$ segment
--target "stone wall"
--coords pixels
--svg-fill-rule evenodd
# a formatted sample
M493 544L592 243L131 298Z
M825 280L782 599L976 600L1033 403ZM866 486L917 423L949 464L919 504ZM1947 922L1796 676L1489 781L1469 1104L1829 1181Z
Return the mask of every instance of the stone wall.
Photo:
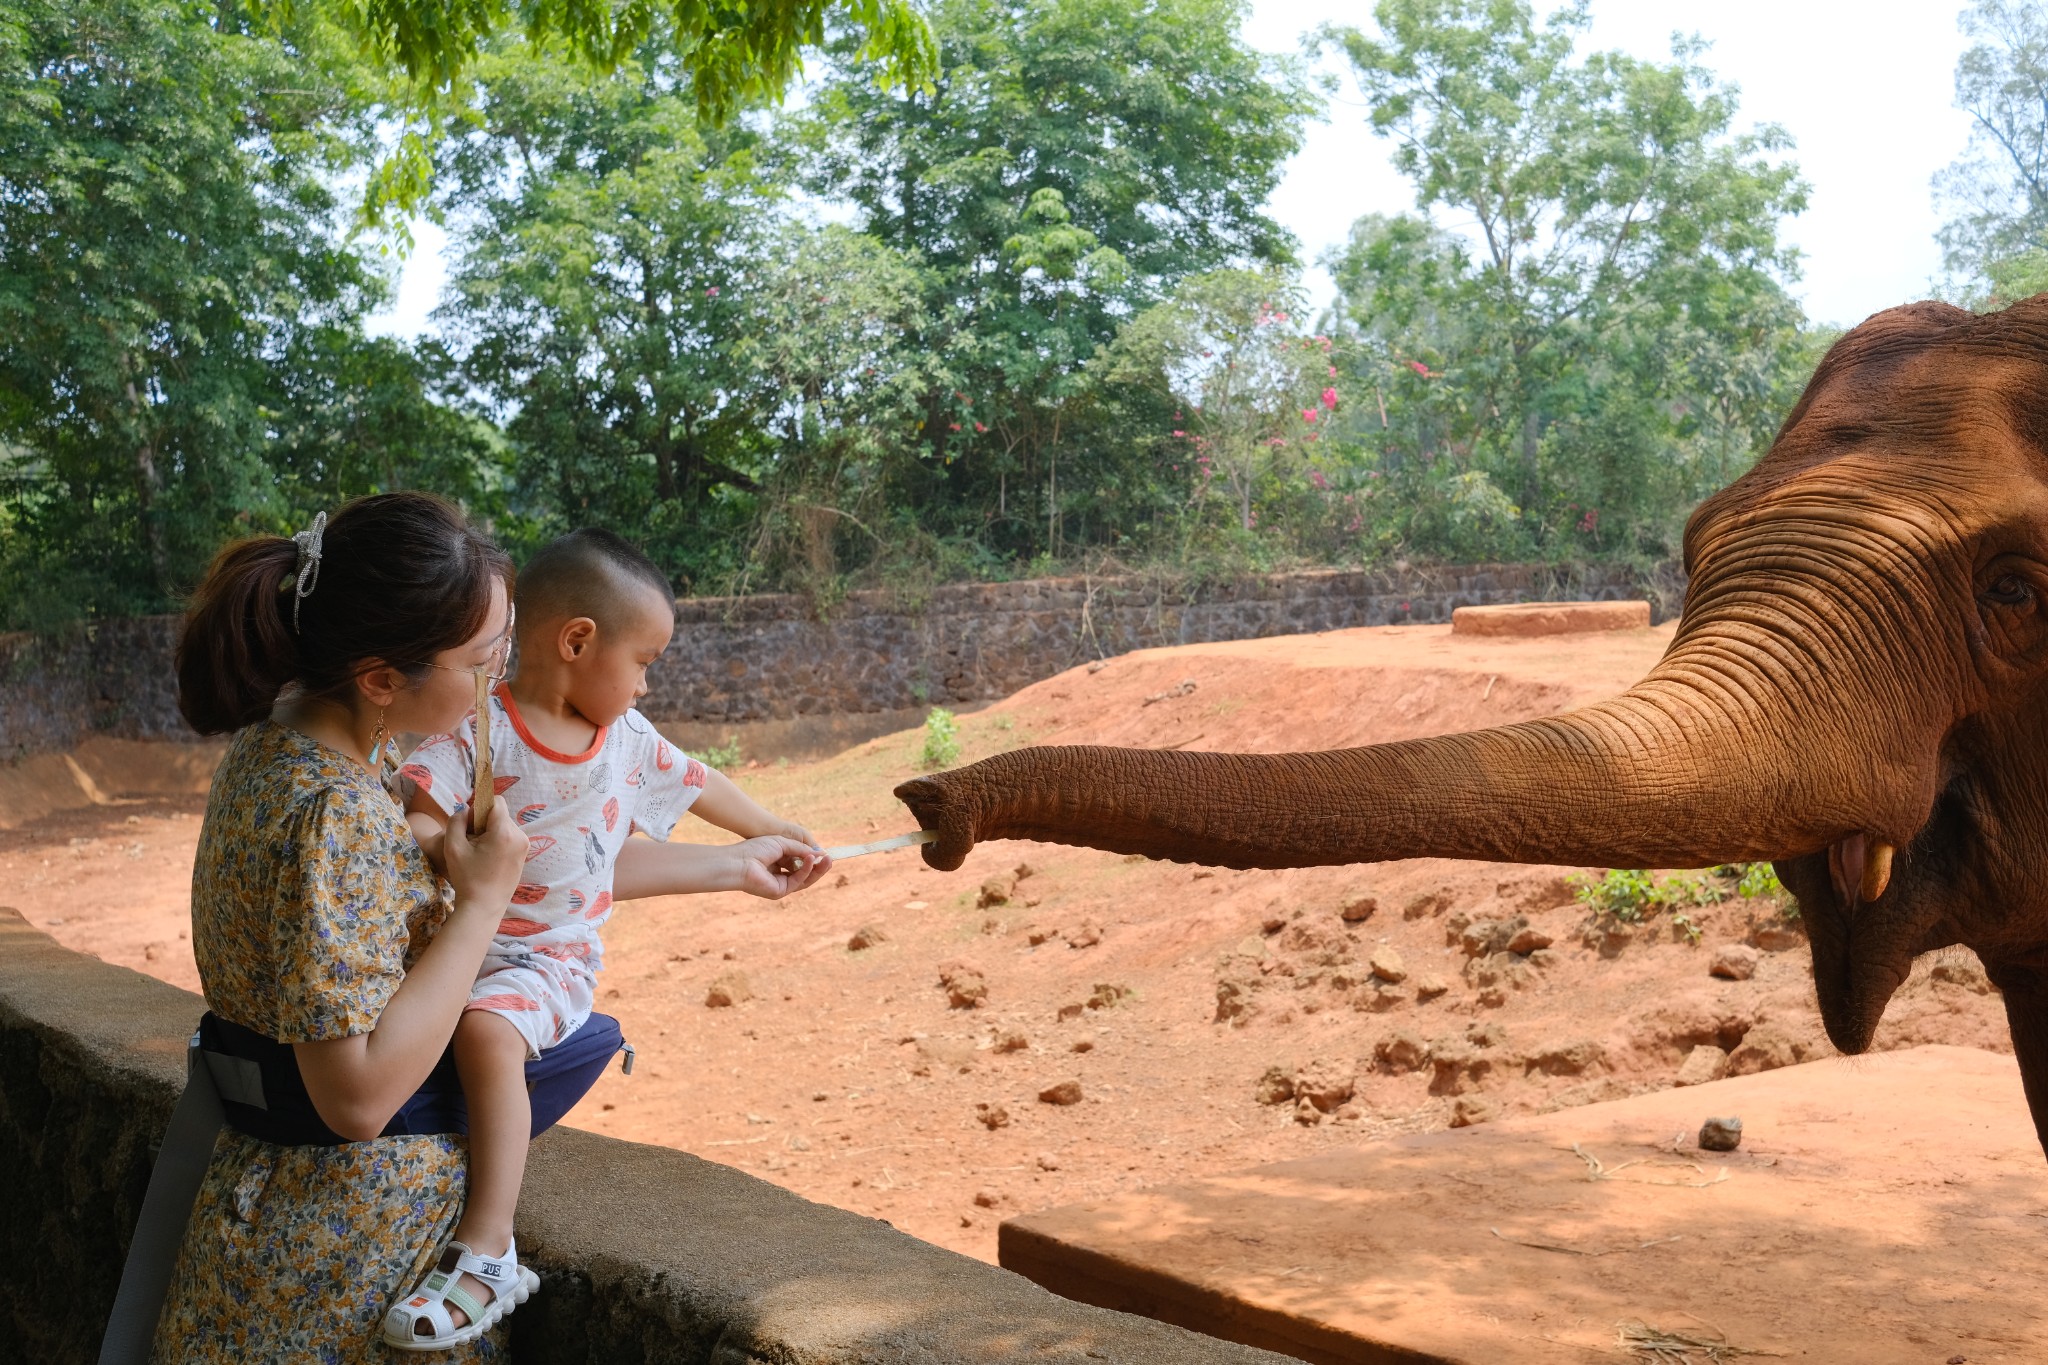
M1206 584L1180 584L1153 578L1073 578L944 586L916 599L885 591L854 594L822 612L806 599L781 595L679 601L675 644L652 672L644 711L659 721L699 726L913 710L930 703L958 706L999 698L1077 664L1142 648L1391 624L1448 622L1456 607L1532 600L1650 598L1660 620L1677 606L1676 596L1620 570L1574 570L1527 564L1266 575ZM0 761L71 748L91 734L127 739L191 738L176 710L172 661L178 618L157 617L105 623L60 641L0 636Z
M0 761L71 748L95 733L128 739L193 739L176 708L176 683L173 663L179 617L159 616L101 622L60 636L0 635Z
M1054 1296L1019 1276L913 1239L878 1221L806 1200L735 1170L682 1153L560 1128L534 1144L516 1232L523 1253L544 1279L541 1293L509 1320L514 1362L745 1365L1039 1361L1052 1365L1286 1365L1287 1358ZM0 1326L0 1365L86 1365L95 1359L153 1157L182 1080L183 1046L203 1006L193 994L61 948L11 910L0 908Z
M1641 598L1646 585L1622 570L1577 571L1526 564L1377 571L1334 571L1262 576L1202 585L1181 585L1145 578L1072 578L944 586L913 603L887 591L855 594L820 616L799 598L772 596L679 602L676 642L654 675L644 709L657 719L703 723L741 722L807 715L891 711L937 703L951 706L998 698L1078 664L1143 648L1396 624L1448 622L1456 607L1532 600Z

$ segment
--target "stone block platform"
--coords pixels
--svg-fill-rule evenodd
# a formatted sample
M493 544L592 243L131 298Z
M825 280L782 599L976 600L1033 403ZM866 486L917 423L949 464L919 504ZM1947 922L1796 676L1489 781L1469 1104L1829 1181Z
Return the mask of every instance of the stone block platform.
M1468 1362L1472 1365L1785 1360L1895 1365L2048 1361L2048 1171L2011 1058L1968 1048L1928 1046L1856 1059L1836 1059L1614 1102L1393 1141L1016 1218L1001 1226L1000 1263L1061 1294L1319 1362ZM1706 1116L1740 1116L1744 1143L1730 1155L1697 1151L1694 1137Z
M1653 623L1649 601L1614 601L1544 602L1456 607L1451 614L1454 635L1519 638L1613 630L1647 629Z

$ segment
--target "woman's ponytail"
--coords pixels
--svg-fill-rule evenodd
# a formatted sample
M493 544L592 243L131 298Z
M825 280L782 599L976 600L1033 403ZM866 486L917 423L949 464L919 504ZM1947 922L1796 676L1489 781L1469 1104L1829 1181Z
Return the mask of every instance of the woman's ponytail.
M512 587L512 563L447 500L426 493L404 492L357 498L294 539L262 536L230 546L215 559L189 608L177 652L180 711L201 735L229 732L268 716L282 690L293 684L310 696L344 699L363 670L381 663L423 678L434 655L464 643L484 624L497 582Z
M179 710L197 733L211 735L234 731L268 715L280 692L299 672L299 650L289 617L299 549L292 539L268 535L232 544L217 555L190 603L176 653Z

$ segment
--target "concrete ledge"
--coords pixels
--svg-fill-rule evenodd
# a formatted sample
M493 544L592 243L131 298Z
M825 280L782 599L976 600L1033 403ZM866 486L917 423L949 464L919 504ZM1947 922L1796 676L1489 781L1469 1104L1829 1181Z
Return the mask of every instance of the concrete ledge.
M1591 601L1583 602L1549 602L1457 607L1452 614L1453 634L1488 637L1531 637L1612 630L1647 629L1652 625L1651 604L1646 601Z
M542 1293L512 1319L514 1360L537 1362L710 1362L714 1365L825 1365L829 1362L1129 1362L1134 1365L1279 1365L1283 1357L1061 1298L1011 1273L921 1242L874 1220L806 1200L732 1169L674 1151L561 1129L535 1144L517 1234L545 1281ZM0 1172L0 1363L93 1361L158 1141L182 1081L182 1046L203 1006L193 994L61 948L13 911L0 907Z
M2012 1057L1964 1047L1929 1045L1805 1065L1440 1133L1416 1135L1023 1215L999 1226L1001 1262L1058 1292L1333 1365L1573 1365L1611 1359L1686 1361L1758 1356L1871 1365L2048 1360L2048 1278L2034 1225L2048 1210L2048 1175ZM1708 1115L1740 1117L1743 1143L1731 1154L1696 1151L1693 1138ZM1705 1339L1686 1351L1618 1348L1627 1323Z

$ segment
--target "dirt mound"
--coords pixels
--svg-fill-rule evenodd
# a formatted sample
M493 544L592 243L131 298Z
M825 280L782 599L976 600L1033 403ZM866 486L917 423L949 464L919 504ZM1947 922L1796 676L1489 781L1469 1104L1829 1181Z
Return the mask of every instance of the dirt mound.
M640 1056L633 1078L610 1074L570 1121L593 1130L684 1148L988 1260L1001 1217L1154 1183L1307 1155L1391 1133L1433 1130L1673 1086L1683 1069L1761 1070L1826 1053L1799 933L1767 902L1732 899L1640 924L1592 923L1559 869L1421 860L1361 867L1239 873L1159 864L1078 849L999 842L978 848L960 872L935 874L909 849L850 862L825 886L780 905L731 894L622 905L610 927L600 1006L620 1017ZM1147 651L1068 671L958 722L964 760L1043 741L1279 751L1357 745L1534 718L1614 694L1646 672L1670 640L1671 628L1520 640L1454 638L1448 627L1395 627ZM199 802L60 813L0 837L0 882L27 917L71 945L191 986L187 889ZM909 827L889 789L917 769L915 731L874 739L822 762L750 768L739 776L769 807L803 820L827 844L868 840ZM2002 1006L1966 952L1916 969L1879 1034L1880 1048L1932 1041L2006 1049ZM1760 949L1748 980L1709 975L1716 948L1743 942ZM689 821L680 838L715 837Z

